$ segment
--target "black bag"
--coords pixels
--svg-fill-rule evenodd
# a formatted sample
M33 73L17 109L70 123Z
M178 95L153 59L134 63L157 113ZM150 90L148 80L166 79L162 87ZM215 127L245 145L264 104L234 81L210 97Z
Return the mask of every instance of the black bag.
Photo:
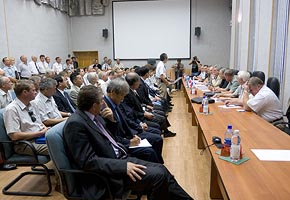
M191 101L192 103L201 104L203 99L203 97L194 97L196 98L192 98ZM208 102L210 104L215 103L215 100L214 99L210 99L209 97Z

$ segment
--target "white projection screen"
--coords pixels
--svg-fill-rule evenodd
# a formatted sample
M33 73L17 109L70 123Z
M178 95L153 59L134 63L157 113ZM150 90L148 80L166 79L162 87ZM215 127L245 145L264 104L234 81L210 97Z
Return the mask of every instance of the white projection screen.
M127 59L138 59L159 58L159 55L164 52L167 53L169 58L181 58L185 59L191 57L190 53L191 35L191 5L190 0L151 0L147 1L113 1L112 11L113 17L113 40L114 58Z

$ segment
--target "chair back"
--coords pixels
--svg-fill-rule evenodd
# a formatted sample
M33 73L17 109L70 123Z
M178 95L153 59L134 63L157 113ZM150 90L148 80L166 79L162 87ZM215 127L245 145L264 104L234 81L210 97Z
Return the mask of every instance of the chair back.
M6 130L3 117L3 112L4 114L5 109L0 109L0 141L11 141L11 140L8 136ZM0 145L1 154L5 156L6 159L10 158L13 154L14 153L13 144L9 144L8 143ZM2 159L4 159L3 157Z
M252 73L252 77L256 77L260 78L263 82L265 85L265 76L264 72L260 71L255 71Z
M275 93L278 98L279 98L280 90L280 84L278 78L274 77L269 77L267 81L267 87L268 87Z
M287 109L286 114L285 114L287 118L289 123L290 123L290 104Z
M147 63L153 66L156 66L156 59L149 59L148 58Z
M234 76L235 75L237 75L239 71L238 69L233 69Z
M65 173L60 170L70 170L74 169L71 164L67 156L66 152L64 148L63 138L63 134L62 134L65 123L65 121L54 126L47 131L46 136L46 141L51 159L53 162L60 177L60 180L63 188L63 192L65 196L69 199L71 199L75 196L77 198L81 196L78 190L77 189L77 183L73 174L69 173Z

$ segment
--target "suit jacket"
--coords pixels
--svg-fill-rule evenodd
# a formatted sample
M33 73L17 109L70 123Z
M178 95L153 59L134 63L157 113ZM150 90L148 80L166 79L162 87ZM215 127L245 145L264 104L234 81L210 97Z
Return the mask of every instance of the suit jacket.
M115 133L117 137L118 136L123 137L121 138L126 138L125 143L122 143L128 148L130 143L130 139L134 138L133 137L134 134L135 136L138 132L130 128L130 127L127 123L127 117L123 113L117 105L116 109L114 109L114 107L108 99L110 97L105 96L104 99L106 103L112 111L115 119L117 122L117 126L113 126L111 122L108 120L105 121L108 123L108 126L106 126L110 132ZM116 112L118 113L119 118L121 118L122 122L119 122L118 119Z
M59 111L72 113L75 111L73 110L72 110L68 102L69 101L71 105L74 109L76 109L76 105L69 96L67 92L64 91L64 96L65 94L67 98L64 97L61 92L57 89L55 95L54 93L53 97L58 107L58 109Z
M130 107L128 107L125 103L121 102L121 105L120 103L119 107L122 113L124 113L125 116L126 114L126 121L130 128L135 130L139 133L137 134L143 133L143 130L141 126L140 127L140 122L141 122L134 113L134 110Z
M144 79L143 81L140 77L140 84L138 90L137 88L137 93L138 93L140 97L141 103L148 105L152 105L151 106L153 105L151 99L149 97L149 93L148 89L149 90L144 81Z
M75 85L72 85L70 91L69 90L69 95L72 100L75 104L76 106L77 104L77 99L80 88Z
M134 93L131 89L130 89L128 94L125 96L123 101L127 106L132 108L134 111L134 115L135 113L136 117L142 121L144 120L144 113L143 109L141 105L141 101L139 99Z
M63 135L64 139L64 145L69 158L72 163L77 169L81 169L87 171L96 172L104 175L108 177L110 189L114 195L121 196L123 191L124 185L123 178L127 176L127 159L117 159L109 140L102 134L100 129L96 125L85 113L77 109L67 121L64 127ZM78 182L83 192L86 199L101 199L105 192L105 188L93 175L83 176L78 178ZM98 119L102 121L102 118L98 116Z

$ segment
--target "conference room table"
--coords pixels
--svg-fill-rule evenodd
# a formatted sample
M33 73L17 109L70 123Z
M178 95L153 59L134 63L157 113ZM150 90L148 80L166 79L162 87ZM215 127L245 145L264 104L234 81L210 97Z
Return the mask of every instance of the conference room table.
M290 137L286 134L271 124L252 112L239 112L237 108L221 108L220 105L224 105L224 102L217 102L209 105L210 114L206 115L199 113L200 104L192 103L191 98L204 95L202 91L198 91L196 95L192 95L189 88L185 87L185 81L183 78L183 90L188 106L188 111L192 113L192 125L198 127L198 148L203 149L212 143L212 136L218 136L223 140L228 123L233 126L233 130L238 129L240 132L243 156L249 158L249 160L239 165L234 164L220 159L217 153L218 149L215 145L208 147L210 155L211 169L210 192L210 198L215 199L250 200L272 200L279 199L283 200L290 199L290 162L282 161L260 161L250 149L269 149L290 150Z

